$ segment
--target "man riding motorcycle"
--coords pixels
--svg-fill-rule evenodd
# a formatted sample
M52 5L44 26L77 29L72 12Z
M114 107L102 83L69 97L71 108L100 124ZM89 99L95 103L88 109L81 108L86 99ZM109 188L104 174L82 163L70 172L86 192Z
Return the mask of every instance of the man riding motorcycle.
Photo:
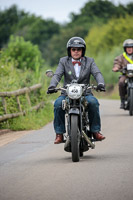
M64 86L71 83L73 79L77 80L77 83L82 84L89 84L90 82L90 76L93 75L93 76L97 82L98 83L97 90L101 91L105 90L105 85L103 77L100 71L96 65L93 58L86 57L85 54L86 48L86 44L84 40L80 37L71 37L67 43L67 52L68 56L61 58L55 73L52 79L49 87L47 93L54 93L57 85L60 80L61 80L62 76L64 76ZM90 91L86 94L86 99L88 103L88 107L90 115L88 116L89 118L90 126L90 130L93 134L94 138L99 141L100 141L106 138L100 133L101 127L101 123L99 111L99 104L98 100L94 97ZM65 112L62 108L62 100L64 100L66 96L65 97L65 92L62 92L61 95L56 100L54 104L54 128L56 133L55 144L58 144L63 142L63 133L65 133L66 132L65 127Z
M121 70L123 68L127 66L128 63L133 64L133 39L126 39L123 43L124 53L118 56L114 59L114 63L112 71L117 72ZM119 93L121 101L120 109L124 109L125 102L126 90L126 85L125 81L126 77L127 76L123 75L119 78L119 84L118 82L119 88Z

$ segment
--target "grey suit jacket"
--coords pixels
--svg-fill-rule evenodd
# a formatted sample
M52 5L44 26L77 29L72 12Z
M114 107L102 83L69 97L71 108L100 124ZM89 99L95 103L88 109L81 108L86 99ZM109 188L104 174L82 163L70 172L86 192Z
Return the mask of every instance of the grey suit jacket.
M59 81L61 80L62 76L64 76L64 86L71 83L73 79L78 80L76 81L80 84L90 84L90 76L92 75L95 79L97 83L98 84L103 83L101 84L105 84L104 81L104 79L100 71L96 65L93 58L85 57L85 56L81 58L81 68L79 77L77 79L75 72L74 67L72 63L72 57L70 57L66 56L66 57L61 58L59 62L58 66L54 75L51 80L50 86L49 87L53 86L55 87L57 86Z

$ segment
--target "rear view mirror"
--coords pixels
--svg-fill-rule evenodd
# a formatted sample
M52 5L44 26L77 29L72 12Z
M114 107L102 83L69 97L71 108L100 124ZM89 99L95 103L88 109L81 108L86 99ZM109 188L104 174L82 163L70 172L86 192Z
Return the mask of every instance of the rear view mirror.
M47 70L46 72L46 76L49 77L53 77L54 74L52 70Z

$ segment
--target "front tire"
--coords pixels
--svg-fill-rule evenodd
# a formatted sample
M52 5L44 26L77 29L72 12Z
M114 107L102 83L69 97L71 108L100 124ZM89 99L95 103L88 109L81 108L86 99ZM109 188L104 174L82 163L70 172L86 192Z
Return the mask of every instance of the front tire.
M129 113L131 117L133 114L133 88L130 89L130 94L129 107Z
M79 146L80 141L78 140L80 140L78 124L78 116L76 115L71 115L71 145L72 157L72 161L74 162L78 162L79 160L80 155Z

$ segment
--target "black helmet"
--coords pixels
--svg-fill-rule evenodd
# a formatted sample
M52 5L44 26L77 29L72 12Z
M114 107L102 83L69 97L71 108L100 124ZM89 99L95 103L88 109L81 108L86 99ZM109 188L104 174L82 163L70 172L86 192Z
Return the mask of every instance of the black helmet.
M133 39L126 39L123 43L123 47L125 52L126 52L126 47L133 47Z
M70 48L73 47L81 47L82 49L82 56L86 55L85 54L86 48L86 44L84 40L80 37L72 37L72 39L71 37L67 43L67 51L69 58L71 55Z

